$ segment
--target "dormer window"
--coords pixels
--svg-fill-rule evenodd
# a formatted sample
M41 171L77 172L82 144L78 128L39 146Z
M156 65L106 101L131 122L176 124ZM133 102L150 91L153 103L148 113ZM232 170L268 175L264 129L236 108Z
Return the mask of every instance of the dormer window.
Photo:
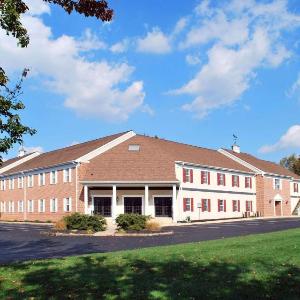
M140 145L136 144L130 144L128 147L128 151L140 151Z

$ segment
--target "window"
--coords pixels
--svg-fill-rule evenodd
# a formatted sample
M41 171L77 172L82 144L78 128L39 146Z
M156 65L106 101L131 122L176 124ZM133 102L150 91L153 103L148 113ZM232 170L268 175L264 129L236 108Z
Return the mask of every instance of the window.
M190 169L183 168L183 181L184 183L187 182L193 183L193 171L194 170Z
M206 171L201 171L201 184L210 184L210 172Z
M19 201L18 202L18 212L20 213L24 212L24 202L25 201L21 200Z
M233 209L232 207L233 211L234 212L240 212L240 200L234 200L232 201Z
M246 201L246 211L248 212L252 212L252 201Z
M217 181L218 185L222 185L224 186L226 185L225 178L225 174L223 173L217 173Z
M39 176L39 185L41 186L45 185L45 173L40 173Z
M53 198L51 199L50 200L50 212L57 212L57 199Z
M5 213L6 211L6 204L3 200L0 204L0 211L1 213Z
M294 192L297 193L298 193L299 189L298 183L294 183Z
M65 198L64 201L64 211L66 212L70 212L72 211L71 198Z
M3 190L3 192L6 188L6 182L4 178L2 181L1 179L1 190Z
M65 183L67 182L71 182L71 170L69 167L68 169L64 169L63 174L64 181Z
M44 199L40 199L39 202L38 208L38 212L45 212L45 200Z
M202 208L202 212L210 212L211 210L210 203L210 199L202 199L201 204Z
M8 204L8 212L10 213L14 213L14 202L13 201L9 201Z
M275 178L274 181L274 187L276 190L280 190L281 188L281 180L279 178Z
M57 182L57 171L51 171L50 174L50 184L56 184Z
M28 187L33 187L34 183L34 175L28 175L27 180L28 181L27 184Z
M245 177L245 188L252 188L252 178L250 177Z
M239 176L237 175L232 175L232 187L239 187Z
M14 178L10 178L9 181L9 189L12 190L14 189Z
M140 145L136 144L131 144L128 146L128 150L131 151L140 151Z
M18 179L18 188L21 189L22 189L24 184L24 180L23 176L19 176Z
M193 212L194 208L193 207L193 198L184 198L183 201L184 201L183 206L184 212L188 211Z
M29 213L33 213L34 211L34 200L28 200L28 211Z
M226 200L222 200L220 198L218 201L218 211L221 212L226 212Z

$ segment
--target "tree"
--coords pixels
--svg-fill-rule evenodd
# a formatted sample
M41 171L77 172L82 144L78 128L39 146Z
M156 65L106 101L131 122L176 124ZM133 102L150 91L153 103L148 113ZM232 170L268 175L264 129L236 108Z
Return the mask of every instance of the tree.
M298 175L300 175L300 157L295 154L292 154L292 155L285 157L280 160L280 165L288 169L292 172Z
M23 103L19 98L22 93L21 89L23 81L28 73L28 69L24 69L21 78L17 84L12 88L9 87L9 80L3 68L0 65L0 165L2 161L1 154L6 153L17 143L21 144L23 141L23 135L28 134L33 135L36 131L33 129L22 124L21 119L18 112L26 108ZM0 28L6 31L6 35L11 35L16 38L20 47L27 47L30 41L26 28L21 24L21 16L30 9L26 5L22 0L0 0ZM109 8L107 2L104 0L44 0L42 1L60 6L69 14L70 14L74 11L87 17L95 17L99 20L106 21L110 21L113 16L113 10Z

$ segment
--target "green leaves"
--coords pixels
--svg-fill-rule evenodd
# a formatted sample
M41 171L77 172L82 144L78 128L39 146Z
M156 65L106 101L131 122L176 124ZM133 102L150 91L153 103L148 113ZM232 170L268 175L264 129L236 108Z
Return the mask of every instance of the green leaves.
M24 69L21 78L14 88L12 90L7 86L8 80L2 68L0 71L0 153L7 153L9 149L11 149L13 145L17 143L21 144L23 141L23 135L28 134L33 135L36 131L36 130L22 124L20 116L18 112L26 108L22 101L18 100L18 98L22 93L22 85L23 81L27 75L29 69ZM0 163L2 158L0 154Z

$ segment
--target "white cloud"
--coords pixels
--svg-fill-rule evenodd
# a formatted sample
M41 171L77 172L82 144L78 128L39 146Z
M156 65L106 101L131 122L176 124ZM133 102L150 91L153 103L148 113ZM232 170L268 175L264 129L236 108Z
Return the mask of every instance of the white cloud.
M26 153L30 153L37 152L43 153L44 151L43 147L41 146L36 146L28 147L24 146L24 149Z
M299 72L297 80L294 82L292 86L286 93L287 96L290 97L292 96L300 90L300 74Z
M121 121L127 119L133 112L142 107L144 101L145 93L143 89L143 82L130 80L135 68L125 63L112 63L104 60L98 61L87 60L82 52L101 48L103 45L90 31L86 31L83 37L78 40L71 36L63 35L57 38L53 38L51 28L45 25L39 17L27 15L22 20L29 32L30 38L30 44L28 48L22 49L16 46L16 41L11 37L6 36L5 31L0 31L0 57L6 58L0 62L3 67L11 72L20 70L20 68L29 67L32 71L30 72L31 76L37 75L41 78L47 78L47 86L53 93L62 94L65 98L65 106L73 110L78 114L99 117L110 121L115 120Z
M29 9L28 14L32 15L32 16L37 15L46 14L44 13L50 14L50 9L49 5L45 2L40 0L24 0L25 3Z
M263 153L267 153L274 152L285 149L296 148L300 148L300 125L292 125L287 131L279 140L279 141L272 145L266 145L260 148L259 152Z
M285 44L284 33L300 27L300 16L288 11L287 1L279 0L264 4L251 0L240 1L232 0L228 2L210 6L210 1L203 1L197 6L193 20L193 24L189 29L183 41L179 44L181 49L198 48L207 49L207 62L201 65L199 70L192 79L181 87L171 92L176 95L186 94L193 97L193 101L183 105L183 109L194 113L200 118L206 116L210 111L233 104L240 99L243 93L247 91L251 84L251 80L256 76L256 71L261 68L274 68L279 66L293 55ZM187 63L193 62L192 57L186 56Z
M79 50L80 51L84 52L93 50L106 49L107 47L106 43L100 40L97 35L94 34L90 29L86 29L83 35L77 42L77 46Z
M114 44L110 47L111 52L116 53L122 53L127 51L130 43L129 40L130 39L123 39L123 40Z
M147 33L146 37L137 39L137 51L140 52L158 54L163 54L171 52L171 46L169 37L164 34L158 27L154 27L151 31Z
M188 54L185 58L187 63L190 65L195 65L200 64L201 60L199 56L199 55Z
M175 26L175 27L173 31L172 36L175 36L181 33L186 27L188 23L188 18L184 17L180 19L179 19Z

